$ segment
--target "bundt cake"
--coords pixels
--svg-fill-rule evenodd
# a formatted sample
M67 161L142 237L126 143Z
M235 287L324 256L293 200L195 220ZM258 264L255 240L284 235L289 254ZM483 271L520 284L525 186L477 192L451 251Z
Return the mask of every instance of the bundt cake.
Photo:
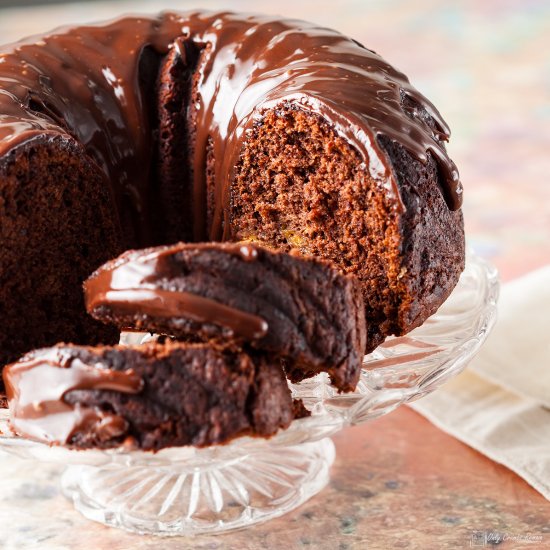
M97 319L120 328L171 335L180 338L197 338L221 344L248 345L275 358L283 359L291 380L296 381L321 372L329 372L333 385L342 391L354 391L359 379L365 347L365 327L364 306L359 283L355 278L343 275L329 263L247 244L210 243L206 244L180 244L127 252L98 269L84 284L86 305L89 313Z
M11 412L11 426L18 434L51 444L65 444L80 448L106 448L124 445L131 449L156 450L170 446L193 445L199 447L226 442L239 435L271 436L280 428L287 427L296 414L303 414L299 403L293 404L288 385L280 366L265 357L218 349L208 345L175 343L169 341L161 345L154 343L131 347L92 347L60 345L31 352L3 370Z
M0 48L0 363L9 362L28 350L63 340L81 344L116 343L117 331L86 315L80 284L95 268L127 249L186 241L248 241L285 251L295 249L305 255L321 257L359 280L364 300L368 331L365 351L371 351L389 334L403 334L422 323L448 297L464 266L464 240L459 176L444 147L450 132L435 107L412 87L407 79L376 54L343 34L300 21L225 13L197 12L128 17L100 25L65 28Z

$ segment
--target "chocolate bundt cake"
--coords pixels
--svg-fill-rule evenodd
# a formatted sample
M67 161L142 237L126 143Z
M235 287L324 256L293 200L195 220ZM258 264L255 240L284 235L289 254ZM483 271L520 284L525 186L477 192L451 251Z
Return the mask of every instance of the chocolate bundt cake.
M201 337L206 341L217 341L221 344L246 344L273 357L283 358L293 381L325 371L330 373L332 383L341 391L354 391L359 379L365 347L365 327L364 304L357 279L342 274L326 262L266 249L253 244L206 244L181 244L128 252L100 267L84 284L86 305L89 313L97 319L120 328L160 333L178 337Z
M364 46L334 31L299 21L224 13L198 12L124 18L100 25L66 28L0 48L0 363L12 360L27 350L65 340L83 344L116 342L112 329L86 316L80 285L93 269L127 249L185 241L251 241L282 250L292 249L330 261L359 280L364 299L370 351L389 334L403 334L423 322L444 301L456 283L464 263L464 239L458 174L444 147L450 132L435 107L412 87L406 77Z
M107 448L124 445L145 450L157 450L170 446L194 445L199 447L226 442L239 435L271 436L280 428L288 427L295 414L303 414L299 402L294 406L282 368L264 357L217 349L211 346L175 343L168 342L162 345L150 344L133 347L81 347L61 344L55 347L35 350L4 369L4 376L11 412L11 426L17 434L48 443L66 444L78 448Z

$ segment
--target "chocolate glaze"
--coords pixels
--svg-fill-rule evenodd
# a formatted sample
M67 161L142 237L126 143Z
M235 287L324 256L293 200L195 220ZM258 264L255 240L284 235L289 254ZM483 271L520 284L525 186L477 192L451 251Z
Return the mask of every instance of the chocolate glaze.
M5 367L3 374L11 416L11 426L19 434L43 441L50 442L68 443L75 432L84 431L91 434L100 441L124 435L128 427L126 420L120 416L94 408L84 407L78 404L71 405L64 401L65 394L75 390L110 390L125 393L137 393L143 388L143 380L131 370L119 371L87 365L77 358L71 357L61 349L51 348L32 352L17 362Z
M146 315L158 317L185 317L198 322L221 325L230 329L234 334L247 340L253 340L261 338L267 334L268 325L265 320L257 316L199 295L181 291L164 290L158 287L158 281L174 276L171 258L178 245L163 248L129 262L121 261L92 275L84 284L85 297L87 310L90 312L99 307L106 305L116 313L134 313L138 311ZM247 262L253 262L257 257L257 252L254 247L244 244L227 245L226 249Z
M140 63L147 48L164 55L179 36L192 38L202 52L197 66L193 166L196 240L228 238L228 195L233 170L248 132L267 108L289 105L321 114L360 153L371 176L397 198L396 208L402 207L388 157L377 143L377 136L384 135L403 145L416 158L425 163L430 150L439 165L444 195L450 208L460 208L462 191L455 164L448 157L443 142L449 139L449 129L434 106L413 88L406 77L386 63L381 57L339 33L300 21L229 13L192 12L179 14L167 13L154 17L128 17L100 25L65 28L0 49L0 156L15 145L44 133L74 136L102 168L111 184L122 217L132 217L138 245L147 245L149 216L147 211L153 132L139 73ZM212 228L205 228L205 169L207 144L210 140L214 149L216 204ZM432 116L434 130L412 108L403 108L403 97L408 97Z

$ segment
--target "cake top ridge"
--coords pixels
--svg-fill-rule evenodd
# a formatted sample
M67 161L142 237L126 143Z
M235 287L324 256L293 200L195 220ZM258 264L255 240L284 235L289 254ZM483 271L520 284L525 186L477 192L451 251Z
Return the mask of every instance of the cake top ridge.
M399 143L422 163L430 151L439 165L443 195L452 210L460 208L462 191L456 167L448 156L444 145L450 131L436 108L409 83L407 77L383 60L380 56L338 32L301 21L262 16L200 11L184 13L163 13L157 16L130 16L94 26L69 27L0 48L0 155L8 151L13 145L44 133L75 138L105 171L120 209L130 209L138 227L148 226L147 200L154 123L149 115L144 80L146 57L166 54L179 36L192 40L200 49L196 78L196 144L194 158L194 194L200 198L204 192L207 143L211 140L216 160L216 210L210 234L195 234L197 240L221 238L226 227L228 184L244 138L265 109L285 104L322 114L360 154L372 177L396 196L396 208L400 207L399 194L388 158L376 141L381 134ZM204 201L195 201L200 209Z

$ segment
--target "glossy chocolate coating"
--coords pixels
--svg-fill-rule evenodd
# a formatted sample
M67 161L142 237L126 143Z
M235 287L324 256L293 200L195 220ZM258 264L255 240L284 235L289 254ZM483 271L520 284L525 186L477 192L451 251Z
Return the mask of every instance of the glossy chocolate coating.
M396 208L400 208L399 193L388 158L378 144L377 137L383 135L403 145L413 156L425 163L428 150L434 155L442 176L443 193L451 210L460 208L462 190L455 165L448 157L443 142L449 138L449 129L434 106L412 87L405 76L386 63L381 57L339 33L300 21L229 13L196 12L129 17L101 25L66 28L0 48L0 156L15 145L40 134L62 134L74 137L107 174L120 212L133 219L140 244L146 244L149 230L148 196L153 145L152 126L140 76L140 63L147 48L164 55L179 36L190 37L201 49L196 78L194 170L195 240L228 238L228 194L232 173L248 131L267 108L288 103L321 114L360 154L371 176L396 197ZM205 165L208 139L212 141L215 159L215 214L211 228L205 227ZM402 107L405 96L430 115L434 130L411 107Z
M249 341L259 339L266 335L268 328L266 321L259 317L196 294L187 292L158 289L157 280L171 277L173 269L170 260L178 246L171 247L164 247L129 263L119 262L108 269L104 268L90 277L84 284L86 305L89 312L103 305L107 305L117 313L134 313L138 311L147 315L166 317L187 317L197 322L222 325L228 328L237 336ZM228 248L245 261L249 261L257 255L257 251L251 246L237 244Z
M109 439L125 434L127 428L126 420L118 415L79 405L68 404L64 399L67 393L77 390L111 390L128 394L138 393L143 387L143 380L131 370L119 371L87 365L57 347L32 352L17 362L5 367L3 374L11 416L11 426L19 434L43 441L50 442L68 443L75 432L81 430L93 432L98 440Z

